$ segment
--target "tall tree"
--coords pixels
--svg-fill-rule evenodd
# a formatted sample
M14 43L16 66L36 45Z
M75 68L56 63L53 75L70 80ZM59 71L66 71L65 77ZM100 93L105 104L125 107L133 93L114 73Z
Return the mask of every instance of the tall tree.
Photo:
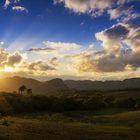
M31 94L32 93L32 89L27 89L27 94Z
M23 84L20 88L19 86L19 93L22 94L25 92L26 88L25 84L24 86Z

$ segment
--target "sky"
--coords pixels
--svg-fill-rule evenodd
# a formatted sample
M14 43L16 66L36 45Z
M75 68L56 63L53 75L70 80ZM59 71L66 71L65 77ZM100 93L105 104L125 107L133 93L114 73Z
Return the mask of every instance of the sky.
M0 77L18 76L31 77L40 80L44 80L56 78L80 80L120 80L130 78L140 77L140 4L140 0L0 0Z

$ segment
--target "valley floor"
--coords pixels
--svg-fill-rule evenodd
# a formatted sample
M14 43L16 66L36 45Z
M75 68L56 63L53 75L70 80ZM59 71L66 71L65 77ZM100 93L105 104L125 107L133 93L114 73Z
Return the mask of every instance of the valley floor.
M140 111L132 111L117 113L117 111L111 114L106 113L108 112L112 112L107 110L102 112L102 111L97 113L91 112L76 112L54 113L42 113L26 114L18 116L12 116L1 118L0 133L0 140L82 140L80 139L87 140L109 140L107 139L114 140L139 140L140 138ZM5 121L9 124L4 123L2 122Z

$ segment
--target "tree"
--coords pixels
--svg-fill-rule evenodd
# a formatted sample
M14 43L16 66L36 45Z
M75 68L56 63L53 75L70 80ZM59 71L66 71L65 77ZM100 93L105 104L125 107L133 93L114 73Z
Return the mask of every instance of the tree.
M136 108L135 107L136 102L135 99L131 98L128 98L124 99L119 99L115 101L115 102L116 107L123 108L132 109Z
M26 86L25 85L21 85L23 86L19 87L18 91L19 89L19 93L21 93L21 94L25 92L26 88Z
M115 97L113 96L107 96L104 100L106 104L107 102L107 106L110 107L112 106L115 100Z
M32 94L32 89L27 89L27 94Z
M89 110L98 110L106 106L106 104L103 99L103 97L95 96L93 97L91 97L84 101L84 103L83 103L86 109Z

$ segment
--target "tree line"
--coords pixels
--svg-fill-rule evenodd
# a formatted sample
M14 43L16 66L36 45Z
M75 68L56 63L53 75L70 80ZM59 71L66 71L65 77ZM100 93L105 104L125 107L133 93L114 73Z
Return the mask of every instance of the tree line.
M80 111L84 110L89 111L94 111L109 108L117 108L131 110L136 110L140 109L140 98L132 98L118 99L113 96L104 97L100 96L96 96L83 98L75 96L62 96L58 97L52 96L39 95L35 95L31 94L26 96L22 95L19 96L18 94L9 94L5 96L5 98L7 102L10 106L11 107L13 112L11 113L37 112L47 111L54 112L76 111ZM2 112L1 107L0 105L0 112ZM8 111L7 114L9 115ZM3 112L6 113L6 112L7 111Z

